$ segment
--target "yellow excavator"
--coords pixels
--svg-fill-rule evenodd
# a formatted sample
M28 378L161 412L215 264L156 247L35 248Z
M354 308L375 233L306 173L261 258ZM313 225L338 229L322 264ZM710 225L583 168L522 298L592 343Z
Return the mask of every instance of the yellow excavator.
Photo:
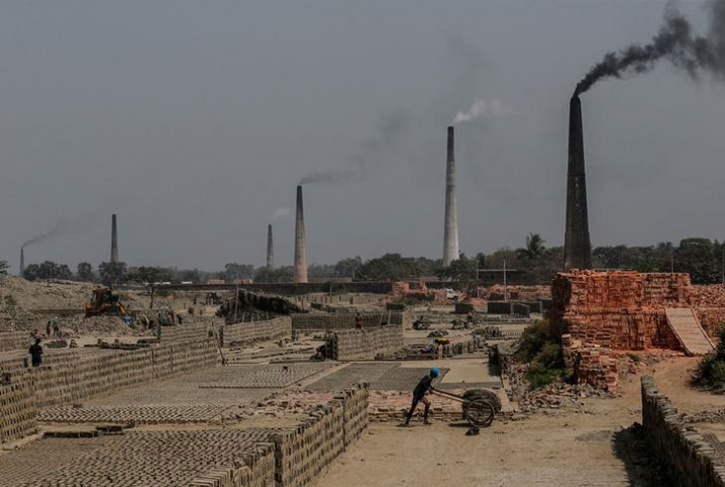
M113 294L111 288L105 287L99 287L93 291L93 295L92 300L85 305L85 311L86 317L101 315L116 315L121 316L127 314L124 306L120 303L118 295Z

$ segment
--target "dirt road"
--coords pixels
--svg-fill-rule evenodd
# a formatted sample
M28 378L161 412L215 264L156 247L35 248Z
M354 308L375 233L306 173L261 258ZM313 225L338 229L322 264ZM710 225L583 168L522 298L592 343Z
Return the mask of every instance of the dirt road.
M642 441L641 429L635 424L641 422L639 376L631 376L620 383L623 395L614 399L586 398L563 410L551 409L539 412L524 421L508 422L497 421L477 436L466 436L467 424L452 426L441 422L428 427L418 424L411 428L399 428L394 423L373 424L365 437L344 454L318 482L317 487L349 487L433 485L455 485L460 487L509 486L646 486L663 485L663 480L655 474ZM673 401L686 396L685 403L689 408L725 406L725 398L690 391L687 382L690 370L697 360L680 357L662 362L655 367L655 379L663 384L662 392L675 394Z

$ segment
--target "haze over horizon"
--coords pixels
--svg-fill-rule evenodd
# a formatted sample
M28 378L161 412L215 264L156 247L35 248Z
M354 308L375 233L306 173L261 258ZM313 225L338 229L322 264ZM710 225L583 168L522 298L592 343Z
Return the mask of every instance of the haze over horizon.
M295 187L302 177L327 171L353 175L341 182L304 185L308 262L331 263L357 254L366 259L390 252L439 258L442 254L446 128L454 120L467 120L456 127L460 247L467 255L523 245L527 233L540 233L550 246L563 244L569 97L584 73L607 52L650 39L660 26L667 1L572 0L489 2L290 2L283 4L190 1L54 2L47 1L7 2L0 11L1 110L0 257L16 268L22 243L64 221L74 230L26 249L26 264L48 260L69 264L109 260L111 213L118 213L120 259L128 263L214 270L229 262L264 265L268 222L274 224L276 264L292 263ZM592 246L613 244L646 245L692 237L724 238L720 191L724 182L725 87L704 77L698 84L664 63L650 73L626 80L603 81L582 97ZM677 4L697 29L705 29L704 1Z

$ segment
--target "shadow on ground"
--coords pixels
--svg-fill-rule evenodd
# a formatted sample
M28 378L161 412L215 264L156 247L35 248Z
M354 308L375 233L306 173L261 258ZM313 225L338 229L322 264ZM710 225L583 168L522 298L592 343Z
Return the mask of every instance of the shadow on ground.
M644 435L644 430L641 424L635 422L629 427L616 432L612 436L612 447L614 454L624 463L630 487L652 487L666 485L670 485L668 479L664 473L664 466L658 462L647 446Z

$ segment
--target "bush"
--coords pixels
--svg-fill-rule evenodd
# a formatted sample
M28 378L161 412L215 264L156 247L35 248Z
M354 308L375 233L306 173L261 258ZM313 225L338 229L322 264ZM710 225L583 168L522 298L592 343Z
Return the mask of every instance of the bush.
M628 353L627 356L636 364L638 364L642 362L642 358L640 355L633 353Z
M725 328L721 325L718 331L719 342L715 351L704 356L700 361L696 372L695 373L693 382L697 385L711 389L721 390L725 389Z
M549 320L540 320L526 327L522 333L521 342L517 351L517 358L525 362L532 361L539 353L547 342L551 340L551 334Z
M562 369L556 369L548 368L539 362L535 361L530 364L526 374L526 378L529 383L529 388L532 390L545 386L555 381L558 377L562 375Z
M521 342L517 351L516 355L519 360L530 363L526 375L530 388L535 389L552 383L565 372L561 344L552 336L549 321L541 320L527 327L523 332Z

